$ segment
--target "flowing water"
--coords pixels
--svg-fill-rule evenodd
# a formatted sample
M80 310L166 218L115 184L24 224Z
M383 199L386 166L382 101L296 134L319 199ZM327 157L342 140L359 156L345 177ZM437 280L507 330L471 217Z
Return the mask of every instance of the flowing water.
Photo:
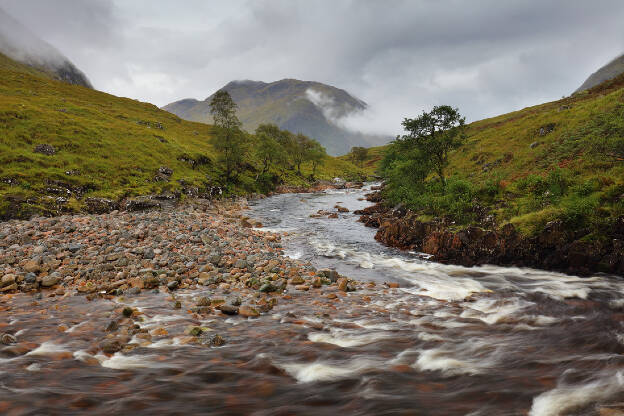
M381 247L373 238L375 230L364 227L352 213L343 213L336 219L309 217L320 209L329 210L338 203L352 210L369 205L361 199L366 190L331 191L323 193L279 195L252 203L251 216L262 221L268 231L288 232L283 241L286 254L319 267L330 267L347 276L376 283L332 300L291 291L292 300L278 303L272 312L257 319L211 315L202 320L182 309L172 309L169 294L144 292L134 297L87 301L82 297L35 299L27 294L13 297L6 306L12 309L0 327L36 344L29 353L0 357L0 414L86 414L355 415L617 415L624 399L624 280L606 276L581 278L537 270L494 267L463 268L430 262L418 255ZM128 304L143 314L137 324L152 333L152 340L135 339L140 346L131 351L105 356L92 343L104 334L112 315ZM216 349L187 343L186 326L199 325L226 337L228 344ZM176 296L184 303L201 295L216 296L207 289L183 290ZM382 282L399 282L400 288L387 288Z

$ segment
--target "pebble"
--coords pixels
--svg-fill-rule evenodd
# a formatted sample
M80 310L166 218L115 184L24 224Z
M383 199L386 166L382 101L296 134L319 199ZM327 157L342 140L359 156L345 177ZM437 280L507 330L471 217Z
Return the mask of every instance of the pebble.
M5 333L0 336L0 343L7 345L15 344L18 342L17 341L16 337L10 334L6 333Z
M41 282L41 286L44 287L50 287L55 285L59 282L59 278L58 277L53 275L49 275L42 278Z

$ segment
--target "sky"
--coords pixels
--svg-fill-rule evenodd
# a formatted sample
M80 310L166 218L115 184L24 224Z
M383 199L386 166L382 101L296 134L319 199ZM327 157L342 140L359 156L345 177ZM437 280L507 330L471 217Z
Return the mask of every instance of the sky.
M184 98L204 99L231 80L248 79L268 82L289 78L323 82L341 88L369 104L369 111L345 121L350 128L364 132L394 135L400 133L402 118L414 117L438 104L457 106L470 122L570 95L592 72L624 52L624 1L620 0L308 0L0 0L0 7L67 56L87 75L97 90L162 105Z

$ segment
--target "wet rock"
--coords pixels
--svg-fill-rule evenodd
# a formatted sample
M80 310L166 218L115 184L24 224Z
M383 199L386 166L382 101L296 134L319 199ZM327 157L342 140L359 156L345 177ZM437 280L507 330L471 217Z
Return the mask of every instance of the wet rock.
M290 279L289 283L292 285L300 285L305 283L305 280L299 275L297 275Z
M335 205L335 207L334 207L338 212L343 213L347 213L351 211L345 207L339 205Z
M118 340L114 339L106 339L100 343L100 348L104 353L109 354L113 354L117 352L121 351L122 347L121 343Z
M173 280L167 283L167 288L172 291L177 289L179 287L180 283L176 280Z
M226 343L225 339L218 334L212 334L208 335L208 333L206 336L202 337L202 343L206 345L211 345L209 346L217 347L225 345Z
M119 325L117 321L113 320L111 321L110 321L105 330L108 332L113 332L119 329Z
M348 279L343 277L337 280L337 283L338 289L344 292L346 292L347 291Z
M234 306L240 306L242 303L242 301L240 297L236 297L229 300L229 304L233 305Z
M258 311L254 308L250 306L246 305L241 305L238 311L239 315L246 317L256 317L260 315Z
M232 305L226 304L222 304L217 307L223 314L232 315L237 315L239 312L239 307Z
M127 317L131 317L132 316L134 311L133 308L129 307L124 307L122 311L123 316Z
M322 285L322 280L320 276L315 276L312 281L311 285L315 288L320 288Z
M265 283L260 287L259 291L265 293L273 292L275 291L275 287L270 283Z
M180 301L175 301L174 304L174 309L181 309L182 305Z
M196 337L202 334L203 332L202 328L198 326L190 326L185 329L185 333L188 335L194 336Z
M211 304L211 302L209 298L206 297L202 297L197 300L196 305L200 307L204 307L212 305Z
M0 336L0 343L6 345L16 344L17 342L17 340L15 336L11 334L5 333Z

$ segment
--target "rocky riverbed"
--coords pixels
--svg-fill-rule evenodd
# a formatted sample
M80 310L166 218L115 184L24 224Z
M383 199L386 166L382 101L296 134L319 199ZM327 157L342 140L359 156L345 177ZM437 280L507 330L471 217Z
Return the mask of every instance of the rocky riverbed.
M124 212L12 221L0 224L0 413L8 415L128 414L139 415L167 414L264 415L303 414L408 415L498 415L621 414L624 410L623 286L619 280L602 277L584 279L529 269L471 268L448 266L393 252L376 243L351 212L365 205L360 190L332 190L318 194L288 194L254 202L253 212L247 211L245 201L214 203L198 201L162 211ZM301 243L303 227L317 258L286 254ZM288 231L261 227L256 218L301 226ZM369 276L378 283L359 283L324 267L330 265L345 275ZM335 217L317 216L320 209L335 210ZM322 236L336 236L335 241L323 241Z

